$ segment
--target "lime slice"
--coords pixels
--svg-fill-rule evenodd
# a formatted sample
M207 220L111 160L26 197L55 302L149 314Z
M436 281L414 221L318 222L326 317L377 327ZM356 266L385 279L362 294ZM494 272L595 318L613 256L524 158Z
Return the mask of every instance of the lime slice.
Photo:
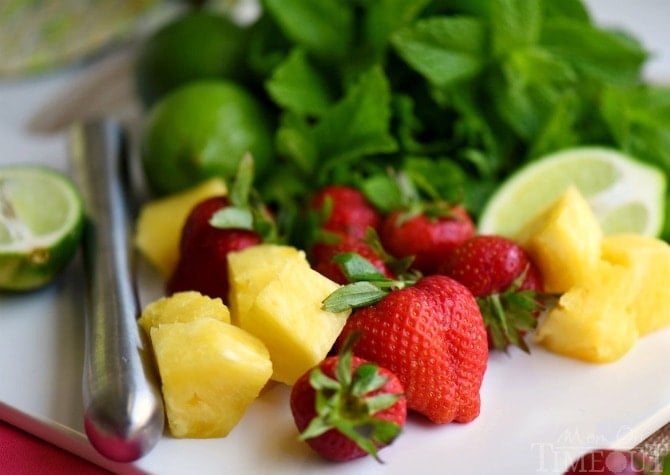
M33 166L0 166L0 290L16 291L33 289L47 284L63 269L76 253L81 238L84 222L83 201L77 188L71 180L59 172L45 167Z
M492 196L481 214L478 225L478 231L483 234L496 234L514 238L525 224L557 199L569 185L575 185L588 201L601 224L605 234L629 232L656 237L662 230L664 219L666 176L661 170L643 163L628 155L612 149L599 147L581 147L567 149L541 158L523 167L507 179Z

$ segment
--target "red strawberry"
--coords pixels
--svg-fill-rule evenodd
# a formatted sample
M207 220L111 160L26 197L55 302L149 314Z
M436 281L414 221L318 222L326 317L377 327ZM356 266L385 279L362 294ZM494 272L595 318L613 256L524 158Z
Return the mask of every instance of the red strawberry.
M396 376L388 370L352 355L349 340L339 355L329 357L299 378L291 389L290 405L296 426L301 433L301 437L311 448L324 457L336 461L346 461L369 454L378 459L377 450L391 443L400 433L405 424L407 407L402 385Z
M488 359L488 350L486 332L479 308L471 292L461 284L447 276L436 275L421 278L414 284L385 294L379 287L400 284L384 282L381 275L375 282L360 281L341 288L326 299L324 306L331 311L354 306L359 307L349 318L338 340L338 345L356 331L362 334L353 347L356 355L374 362L396 374L405 388L408 408L420 413L435 423L467 422L476 418L480 411L480 390ZM374 287L380 292L374 297Z
M491 347L506 349L510 344L514 344L528 351L522 335L535 328L537 316L541 307L541 293L543 289L541 274L526 252L515 242L504 237L479 235L470 239L457 248L452 253L438 268L438 272L456 279L464 285L477 297L488 332Z
M227 303L229 286L227 271L227 256L229 252L241 250L247 247L271 240L276 236L276 224L263 204L257 201L251 202L255 196L252 192L253 174L253 159L247 154L242 160L230 190L230 198L222 196L210 198L198 203L190 213L182 230L180 245L180 255L176 269L165 286L168 293L189 290L195 290L211 297L219 297Z
M214 214L222 209L229 207L230 203L226 197L221 196L207 199L195 206L188 217L183 229L180 244L180 258L173 274L168 281L166 287L167 292L172 293L187 290L195 290L213 298L219 297L226 303L228 299L228 293L227 256L229 252L243 249L252 245L259 244L262 240L261 236L253 230L226 228L217 228L211 224L210 220Z
M417 213L398 210L390 213L384 220L380 232L381 241L385 249L392 255L398 258L414 256L414 260L410 267L427 275L435 273L439 263L445 260L450 253L458 246L474 235L476 231L475 225L467 211L461 206L451 206L444 204L436 203L436 207Z
M344 253L356 253L371 262L377 270L387 277L393 280L394 276L388 267L384 258L377 253L366 241L357 237L346 235L341 235L339 241L333 244L318 243L313 248L313 267L323 275L340 284L347 284L349 281L342 271L339 264L332 259L337 255Z
M365 197L361 191L353 187L338 185L330 185L319 190L311 200L311 208L319 212L321 219L317 226L322 229L327 231L344 234L360 238L364 237L368 227L378 230L382 219L381 215L376 209Z

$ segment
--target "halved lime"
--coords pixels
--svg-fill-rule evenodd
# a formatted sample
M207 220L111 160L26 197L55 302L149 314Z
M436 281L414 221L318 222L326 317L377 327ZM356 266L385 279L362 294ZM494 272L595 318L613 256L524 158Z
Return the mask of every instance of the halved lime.
M76 185L66 176L60 172L46 167L27 165L0 166L0 290L16 291L33 289L47 284L66 266L76 253L81 238L84 221L83 201Z
M525 224L554 201L571 185L576 186L591 205L606 234L628 232L657 237L663 229L667 178L661 170L614 149L599 147L578 147L563 150L543 157L523 167L507 179L492 196L482 212L478 224L478 231L483 234L496 234L514 238Z

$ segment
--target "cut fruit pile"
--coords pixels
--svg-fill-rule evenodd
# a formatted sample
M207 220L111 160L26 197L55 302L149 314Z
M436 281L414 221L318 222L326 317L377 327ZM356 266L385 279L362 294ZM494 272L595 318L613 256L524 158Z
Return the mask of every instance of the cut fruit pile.
M219 437L227 435L270 379L296 388L296 381L313 381L315 390L327 389L323 401L334 397L332 381L320 382L319 367L350 336L359 338L351 347L354 355L396 376L402 385L407 410L422 414L434 423L469 422L479 416L479 391L490 351L506 350L511 343L530 352L526 339L559 354L595 363L613 362L625 355L641 336L670 324L670 313L662 307L670 297L670 245L655 237L663 225L665 175L616 151L599 148L577 148L542 158L505 182L487 208L477 232L465 208L398 208L382 213L354 187L328 186L309 209L314 215L316 232L308 254L299 248L260 239L236 248L224 245L227 233L242 229L236 226L220 227L214 217L223 211L250 211L223 196L226 188L207 183L145 205L135 241L149 260L172 263L202 257L196 272L211 280L212 273L202 273L208 265L227 269L213 281L223 291L215 295L200 288L198 278L186 282L194 292L166 290L170 296L146 306L139 324L150 337L159 370L171 433L177 437ZM389 250L389 234L418 221L422 219L408 242L423 245L417 250ZM447 223L459 231L437 235L456 239L447 250L430 254L445 242L435 240L429 231ZM178 210L179 220L185 222L179 243L170 207ZM326 425L312 437L319 438L335 424L321 412ZM189 301L216 302L216 311L208 305L193 309ZM421 253L429 256L420 268L413 258ZM202 244L215 235L221 238L210 248ZM331 269L318 259L338 266L338 272L322 272ZM231 185L231 198L241 189L234 180ZM373 442L369 454L387 444ZM363 258L363 252L381 260L377 263ZM215 203L207 213L202 212L203 204ZM495 323L514 332L496 330ZM446 331L454 340L436 335Z
M574 187L570 188L543 213L528 225L520 240L542 272L547 290L559 296L557 305L549 310L534 334L534 340L552 351L572 357L598 363L615 361L627 353L641 336L670 324L670 313L665 303L670 297L670 246L662 240L633 233L604 235L596 217L588 203Z
M148 304L143 311L138 323L150 339L160 375L170 431L176 437L224 437L239 422L247 408L270 379L291 385L304 373L327 356L342 328L349 312L332 313L321 309L321 301L339 286L312 269L303 252L292 247L266 244L254 246L230 254L231 306L227 307L220 298L210 298L194 291L177 292Z

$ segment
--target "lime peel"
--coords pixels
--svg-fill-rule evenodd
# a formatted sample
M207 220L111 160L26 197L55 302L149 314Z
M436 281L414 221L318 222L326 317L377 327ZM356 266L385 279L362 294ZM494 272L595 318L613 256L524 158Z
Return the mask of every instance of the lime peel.
M629 232L655 237L661 234L665 215L666 176L660 169L642 162L620 151L604 147L587 146L566 149L540 158L521 168L507 179L490 198L481 215L478 224L478 231L483 234L498 234L512 238L516 237L525 224L549 206L570 185L575 185L588 201L601 224L605 234Z

